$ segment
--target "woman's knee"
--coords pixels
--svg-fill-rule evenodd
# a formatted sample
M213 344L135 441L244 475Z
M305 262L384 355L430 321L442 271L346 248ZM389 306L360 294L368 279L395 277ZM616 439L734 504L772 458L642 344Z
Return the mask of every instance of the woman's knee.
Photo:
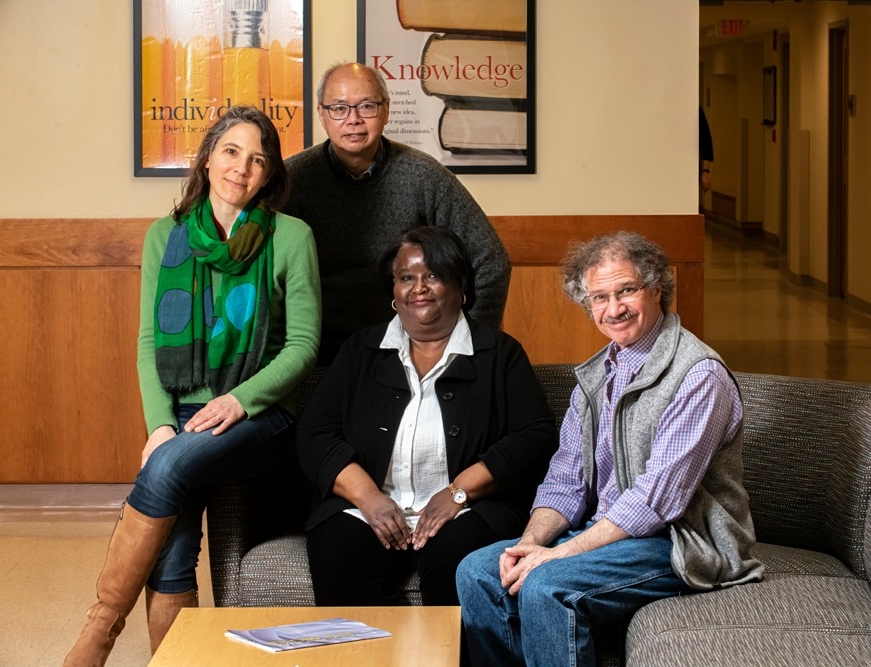
M177 475L180 469L184 467L184 459L189 456L189 447L183 442L184 438L177 435L155 449L150 455L145 465L140 472L140 477L144 476L159 479L163 479Z
M136 477L133 488L127 500L136 509L150 516L161 517L177 514L189 491L189 467L179 455L180 448L173 438L154 450L146 463Z

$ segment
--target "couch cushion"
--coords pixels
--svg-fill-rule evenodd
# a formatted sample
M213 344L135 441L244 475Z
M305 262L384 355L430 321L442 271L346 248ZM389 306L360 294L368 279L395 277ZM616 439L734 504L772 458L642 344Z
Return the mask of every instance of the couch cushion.
M757 542L751 549L751 555L765 564L765 576L776 574L804 574L828 577L861 578L845 564L835 557L819 552L796 548Z
M824 667L867 664L871 653L871 588L866 580L854 577L781 574L772 573L761 582L720 590L660 600L637 611L628 629L626 644L627 667L678 665L685 667L732 667L736 665L796 665Z
M280 537L263 542L246 553L242 560L240 571L240 606L315 606L304 534L299 533ZM405 583L396 604L421 604L418 575L414 573Z
M865 573L867 564L871 565L871 518L868 511L871 498L871 385L858 383L746 373L736 373L744 401L745 417L743 458L745 467L744 483L750 497L751 510L758 539L765 542L826 552L836 555L860 575Z

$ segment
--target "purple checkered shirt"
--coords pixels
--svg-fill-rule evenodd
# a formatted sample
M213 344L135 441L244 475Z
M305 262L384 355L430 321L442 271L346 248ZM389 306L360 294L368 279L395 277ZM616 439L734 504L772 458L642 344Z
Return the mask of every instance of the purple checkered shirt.
M612 438L613 405L641 369L659 333L665 318L661 317L653 329L636 343L621 350L616 344L610 343L604 363L607 377L596 448L598 505L592 520L607 518L630 535L640 537L657 534L682 515L719 447L733 439L741 422L743 411L738 391L727 370L715 360L701 360L690 369L658 424L645 472L637 477L632 487L620 494L617 488L613 467ZM576 386L561 428L560 447L552 459L549 470L537 493L533 508L546 507L560 512L573 528L577 528L586 510L587 501L582 468L582 425L579 408L580 390Z

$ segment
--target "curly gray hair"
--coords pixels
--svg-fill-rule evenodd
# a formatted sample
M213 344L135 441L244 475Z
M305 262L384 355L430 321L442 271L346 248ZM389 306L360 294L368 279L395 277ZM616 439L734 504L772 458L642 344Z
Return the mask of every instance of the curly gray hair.
M657 286L661 288L660 306L663 313L667 312L674 298L675 284L670 261L660 246L636 232L619 231L614 233L597 236L585 243L579 243L570 248L562 262L563 288L570 299L579 305L583 305L583 300L587 295L586 274L592 268L600 265L607 261L629 261L635 268L640 280L650 288Z

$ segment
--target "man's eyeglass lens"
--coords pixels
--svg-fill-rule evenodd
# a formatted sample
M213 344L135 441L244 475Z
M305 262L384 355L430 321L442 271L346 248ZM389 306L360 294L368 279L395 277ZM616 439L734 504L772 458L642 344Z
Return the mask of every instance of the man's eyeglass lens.
M599 311L605 309L608 305L612 296L619 303L630 303L635 301L641 297L647 285L646 283L639 286L627 286L610 293L601 293L587 296L582 301L585 307L592 311Z
M327 109L329 116L334 120L342 120L348 118L352 110L356 110L360 118L371 118L377 116L381 103L375 102L363 102L356 105L339 104L331 105L322 105L323 108Z

